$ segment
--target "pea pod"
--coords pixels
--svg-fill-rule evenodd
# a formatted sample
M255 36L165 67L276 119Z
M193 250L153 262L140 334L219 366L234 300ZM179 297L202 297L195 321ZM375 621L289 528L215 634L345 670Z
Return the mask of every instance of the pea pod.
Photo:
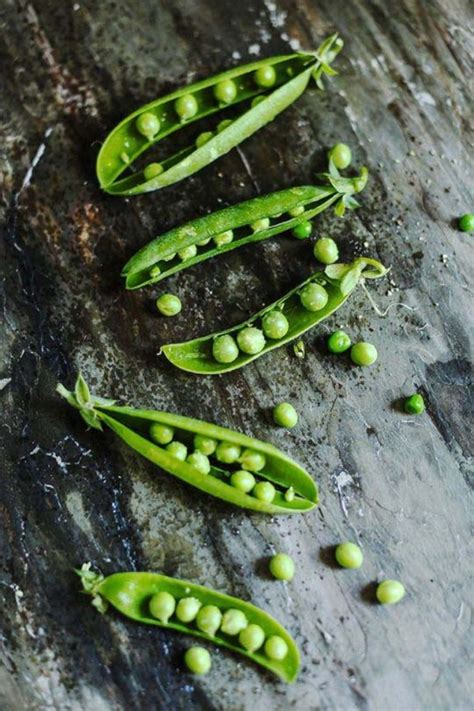
M365 279L381 278L387 271L381 263L373 259L364 257L355 259L351 264L331 264L322 272L316 272L302 283L275 302L255 314L243 323L223 331L184 342L164 345L162 351L168 360L176 366L190 372L206 375L225 373L241 367L268 352L295 339L311 328L325 319L341 307L358 284ZM253 353L243 352L235 346L231 362L220 362L216 360L214 347L219 337L230 336L234 344L242 331L247 328L258 330L258 351ZM264 318L269 313L281 313L287 322L287 329L284 335L279 338L264 340L260 328ZM309 309L303 305L301 296L310 284L322 287L322 294L325 301L321 307L314 310Z
M148 572L138 572L116 573L106 577L91 570L89 564L85 564L77 572L82 580L84 591L93 597L93 605L104 614L109 604L125 616L135 621L177 631L204 639L243 655L290 683L296 679L300 665L300 655L295 642L285 628L266 612L250 603L242 600L187 581ZM257 650L250 651L240 642L238 634L234 635L224 632L220 623L217 629L210 629L206 633L206 625L200 623L199 617L186 622L179 619L179 607L172 604L188 598L194 598L198 611L210 605L219 611L222 620L228 611L238 611L246 626L257 625L263 632L265 640L277 637L284 642L285 653L283 659L273 659L267 653L263 640ZM165 593L171 605L161 615L156 602L157 596Z
M301 186L275 192L239 203L191 221L154 239L135 254L124 267L122 274L126 279L126 289L135 289L157 282L175 273L212 257L248 244L266 240L311 219L334 204L340 214L339 206L352 208L359 205L353 196L366 186L368 171L362 167L360 175L354 178L342 178L335 168L331 166L331 172L320 175L325 184L317 186ZM230 235L230 241L219 244L219 235ZM195 248L196 254L189 256L182 251Z
M103 425L107 426L135 451L167 472L204 492L240 507L271 514L304 512L313 508L318 502L317 488L313 480L305 470L273 445L223 427L195 419L162 411L138 409L115 405L115 401L96 397L91 394L83 378L79 373L74 393L58 384L57 390L81 415L89 426L101 430ZM251 486L241 486L240 477L232 476L243 469ZM208 455L202 455L202 437L211 442ZM294 491L296 496L287 496L288 490Z
M316 52L301 53L277 56L234 68L218 75L185 87L143 106L124 119L108 136L102 146L97 159L97 177L102 188L109 193L119 195L132 195L152 191L175 183L193 174L229 151L273 119L301 95L312 76L320 88L323 74L331 75L336 73L329 65L344 45L336 34L326 39ZM241 114L230 122L219 126L219 130L201 135L193 145L178 151L173 155L125 177L121 175L145 151L187 124L230 108L242 103L244 108ZM261 76L270 72L269 80ZM254 99L261 96L262 100L257 103Z

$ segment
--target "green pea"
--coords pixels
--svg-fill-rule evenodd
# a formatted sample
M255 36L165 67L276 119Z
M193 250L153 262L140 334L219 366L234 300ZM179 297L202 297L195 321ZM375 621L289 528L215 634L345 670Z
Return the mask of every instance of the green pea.
M227 334L216 337L214 340L212 347L212 353L214 358L217 362L226 364L235 361L239 354L239 349L233 337Z
M278 425L282 427L289 428L296 426L298 419L298 415L293 405L287 402L283 402L274 407L273 412L273 416L274 422Z
M251 102L251 106L252 108L256 106L266 99L266 97L261 95L254 97Z
M181 260L184 261L188 260L196 256L197 252L197 246L195 245L190 245L179 251L178 250L178 255Z
M292 229L292 235L298 239L306 239L311 235L312 231L312 223L309 221L302 221Z
M156 305L161 314L168 316L172 316L176 315L181 311L182 307L181 301L178 296L168 293L160 296L156 301Z
M153 617L159 620L163 623L166 624L175 611L176 606L176 602L173 596L169 592L162 591L152 596L150 600L149 607L150 612Z
M352 155L351 150L348 145L341 143L337 143L329 152L329 157L332 161L337 169L342 170L348 167L351 163L352 159Z
M168 262L166 261L171 261L176 258L176 253L172 253L164 257L162 257L162 260Z
M337 354L342 353L346 351L350 348L351 344L351 340L349 336L343 330L339 330L332 333L328 339L327 343L329 351Z
M302 304L304 308L312 312L318 311L324 308L328 301L328 293L324 287L315 283L309 283L301 290L299 295Z
M404 404L404 409L408 414L417 415L422 414L425 409L425 405L424 400L421 394L416 393L405 399Z
M360 342L352 345L350 356L354 364L362 366L370 366L377 360L378 354L375 346L366 342Z
M194 467L199 473L207 475L211 471L211 466L209 460L207 456L198 451L195 451L187 457L186 462L190 465Z
M289 329L289 323L285 315L280 310L274 310L267 313L262 319L262 329L265 335L268 338L275 340L283 338L287 333Z
M255 82L259 87L266 88L270 88L275 84L276 80L276 73L274 67L270 65L266 65L258 68L254 73L254 78Z
M287 213L292 217L296 217L299 216L305 212L305 207L302 205L294 207Z
M199 242L197 242L197 246L206 246L211 242L211 238L208 238Z
M395 580L383 580L378 586L376 592L376 597L381 604L396 604L405 596L405 589L403 584Z
M359 546L351 542L345 542L336 546L335 555L336 560L341 567L352 569L360 568L363 562L363 553Z
M225 119L218 124L217 129L218 134L230 126L233 122L231 119Z
M286 491L284 495L284 497L287 502L291 502L294 500L295 496L295 491L292 485Z
M265 338L262 331L260 329L253 327L246 327L237 334L237 342L240 350L247 354L256 354L263 350L265 346Z
M212 664L210 655L207 649L199 646L195 646L186 650L184 658L186 666L192 673L201 675L206 674L210 671Z
M286 656L288 652L288 648L287 644L284 639L276 635L275 635L268 638L265 643L264 648L265 654L271 659L279 661L283 660Z
M313 251L315 258L320 262L327 265L337 262L339 255L339 251L336 243L331 237L322 237L316 241Z
M182 443L177 441L173 441L166 446L166 450L173 456L177 459L181 461L185 461L187 456L187 447Z
M222 614L218 607L214 605L204 605L199 611L196 620L196 625L198 629L212 637L215 635L221 624L222 618Z
M268 218L261 218L250 224L250 227L254 233L255 233L268 229L270 225L270 219Z
M291 557L283 553L278 553L272 557L269 566L270 572L276 579L284 581L290 581L293 579L295 571L295 564Z
M256 484L252 492L255 497L259 500L267 503L271 503L274 500L276 493L275 487L270 482L262 481Z
M155 162L147 165L144 169L144 177L146 181L151 180L161 174L164 170L163 166L159 163Z
M232 230L228 230L224 232L214 236L213 239L214 243L219 247L232 242L234 234Z
M213 135L214 134L210 131L206 131L198 135L195 142L196 147L199 148L204 145L210 140L212 139Z
M240 470L233 473L230 478L230 482L232 486L245 493L249 493L254 487L256 483L255 477L248 471Z
M161 274L161 270L159 266L156 265L152 267L149 272L150 278L154 279L160 275Z
M179 600L176 607L176 617L182 622L187 623L193 621L196 617L201 607L201 602L197 598L193 597L186 597Z
M470 232L474 230L474 214L468 212L459 218L459 227L462 231L466 232Z
M155 422L150 427L149 433L152 440L156 443L161 445L165 445L171 442L174 436L174 428Z
M147 112L142 114L137 118L136 123L136 127L139 133L146 137L148 140L152 140L155 135L159 132L160 128L160 121L157 116L151 113Z
M214 88L214 95L217 101L224 104L228 104L234 101L237 95L237 89L236 85L234 81L230 79L225 79L217 84Z
M182 121L188 120L192 118L196 115L198 110L198 106L196 98L192 94L188 94L179 97L175 102L174 107L177 114Z
M130 163L130 158L126 152L122 152L120 155L120 159L121 159L123 163L127 164Z
M241 610L233 609L231 608L226 611L223 616L221 626L221 630L226 634L233 636L238 634L247 627L248 621L245 615Z
M215 452L215 456L218 461L222 463L230 464L235 463L239 459L241 452L240 446L232 443L223 441L218 444Z
M215 452L217 445L217 440L203 435L197 434L194 438L194 446L195 450L207 456L211 455Z
M258 650L263 645L265 638L264 630L258 624L249 624L245 629L240 632L239 637L239 642L248 652L252 653Z
M248 471L255 472L259 472L265 467L266 461L265 457L262 453L246 448L243 452L239 459L240 465L241 463L243 469Z

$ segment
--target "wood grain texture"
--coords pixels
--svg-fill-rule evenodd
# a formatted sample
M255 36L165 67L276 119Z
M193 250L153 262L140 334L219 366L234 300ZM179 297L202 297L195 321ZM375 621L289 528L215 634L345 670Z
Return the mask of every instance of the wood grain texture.
M472 514L469 484L472 426L469 390L472 349L472 237L455 230L455 217L473 209L468 78L473 50L468 1L300 0L115 0L66 2L4 0L0 9L2 224L0 382L2 458L0 485L1 636L0 699L4 709L266 709L468 709L473 692L468 631L472 598L468 552ZM311 181L324 166L326 149L337 140L352 145L356 165L367 164L372 175L360 210L341 221L329 214L317 220L317 233L329 232L338 239L345 259L365 252L392 267L391 278L371 291L385 317L378 317L361 291L324 327L306 335L307 359L299 362L286 347L222 378L198 378L174 370L156 355L162 343L195 336L237 322L301 281L314 265L309 244L283 239L239 250L171 278L164 287L183 298L183 314L174 319L159 318L153 307L154 289L126 294L119 279L120 268L136 249L156 234L198 214L264 192ZM182 84L256 57L316 46L324 35L338 29L347 43L326 93L310 91L268 127L210 168L164 191L129 200L101 195L93 172L98 143L117 120L141 104ZM99 394L212 420L274 442L313 472L321 485L321 508L302 517L272 519L231 509L182 485L138 458L110 435L87 431L79 417L53 394L58 379L70 386L79 367ZM303 671L295 686L287 687L226 652L213 651L213 672L198 682L182 671L185 638L137 626L111 613L101 618L80 595L72 568L89 559L104 572L146 568L191 579L260 604L288 626L302 649ZM377 344L380 361L368 371L325 354L325 334L338 324ZM361 542L366 560L360 572L341 571L332 565L331 547L344 538ZM405 602L389 610L373 604L374 582L381 576L400 578L409 589ZM270 580L265 572L267 557L279 549L293 555L298 571L291 586ZM281 399L293 401L300 413L300 425L289 433L273 427L269 409ZM416 388L426 396L427 414L415 420L397 410L396 401Z

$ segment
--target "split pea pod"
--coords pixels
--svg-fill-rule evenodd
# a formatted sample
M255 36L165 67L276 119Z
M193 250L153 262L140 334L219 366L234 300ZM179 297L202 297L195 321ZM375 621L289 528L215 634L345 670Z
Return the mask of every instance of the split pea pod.
M138 409L115 405L114 401L96 397L91 393L80 373L73 393L59 384L57 390L82 416L88 425L101 431L104 424L134 450L167 472L202 491L237 506L269 514L306 512L318 503L318 493L316 485L308 472L273 445L223 427L195 419L162 411Z
M77 572L82 580L84 591L93 597L92 604L104 614L109 604L129 619L148 625L153 625L198 637L241 654L290 683L296 679L300 665L300 655L295 642L286 629L265 611L248 602L187 581L148 572L115 573L107 577L92 571L89 564L85 564Z
M164 345L162 351L168 360L181 369L191 372L206 375L225 373L241 367L270 351L298 337L325 319L341 307L360 282L366 279L376 279L385 275L387 271L381 263L368 257L361 257L348 264L331 264L322 272L317 272L278 300L255 314L246 321L229 329L184 342Z
M109 193L119 195L132 195L153 191L177 182L195 173L232 149L272 120L298 98L305 91L311 76L322 89L322 75L337 73L329 66L344 44L337 34L327 38L317 51L278 56L240 66L178 90L140 108L124 119L105 139L97 159L97 177L102 188ZM215 130L202 133L193 144L158 162L153 162L125 177L123 173L148 149L187 124L232 108L240 104L244 107L236 118L219 123Z

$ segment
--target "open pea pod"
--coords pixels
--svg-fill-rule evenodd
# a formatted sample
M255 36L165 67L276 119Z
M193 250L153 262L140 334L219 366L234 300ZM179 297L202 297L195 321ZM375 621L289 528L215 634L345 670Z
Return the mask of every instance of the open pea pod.
M83 583L84 591L93 596L93 605L101 612L105 612L109 604L125 616L138 622L173 630L204 639L243 655L272 672L288 683L294 682L300 666L300 655L295 642L285 628L266 612L250 603L242 600L187 581L148 572L115 573L107 577L93 572L87 563L78 571ZM250 625L259 627L258 641L250 645L244 637L225 626L225 616L229 611L238 617L242 630ZM193 613L186 615L180 615L179 601L193 599ZM265 643L273 637L279 640L280 658L271 658L271 647ZM259 643L257 649L252 648Z
M386 274L387 270L379 261L369 258L363 257L355 259L351 264L334 264L329 266L322 272L317 272L275 302L266 307L241 324L222 331L184 342L164 345L162 351L168 360L180 369L199 374L207 375L220 374L240 368L264 354L289 342L298 337L325 319L342 306L360 282L366 279L380 278ZM276 315L276 319L281 325L279 334L269 336L270 328L265 324L268 314Z
M248 244L263 241L296 227L300 223L307 222L333 205L355 207L359 204L352 196L362 190L366 185L368 173L367 168L362 168L360 175L353 178L342 178L333 166L332 173L322 174L325 184L317 186L301 186L275 192L239 203L191 221L156 238L139 250L124 267L122 274L126 278L126 289L136 289L159 281L177 272L210 258Z
M237 67L202 81L184 87L138 109L123 120L108 136L102 146L97 159L97 176L102 189L117 195L132 195L152 191L175 183L193 174L229 151L273 119L301 95L312 76L320 88L322 75L335 73L329 64L342 48L343 42L336 34L324 41L317 51L278 56ZM243 111L237 118L220 124L216 132L206 132L197 138L196 143L157 163L151 163L143 169L125 177L121 176L144 151L188 124L237 105L243 104ZM256 97L262 97L257 104Z
M317 487L310 475L298 464L273 445L223 427L195 419L162 411L138 409L115 405L114 401L96 397L90 393L88 386L79 373L74 393L58 384L57 391L74 407L79 410L83 418L89 426L99 429L105 424L133 449L165 471L208 494L240 507L270 514L306 512L319 503Z

